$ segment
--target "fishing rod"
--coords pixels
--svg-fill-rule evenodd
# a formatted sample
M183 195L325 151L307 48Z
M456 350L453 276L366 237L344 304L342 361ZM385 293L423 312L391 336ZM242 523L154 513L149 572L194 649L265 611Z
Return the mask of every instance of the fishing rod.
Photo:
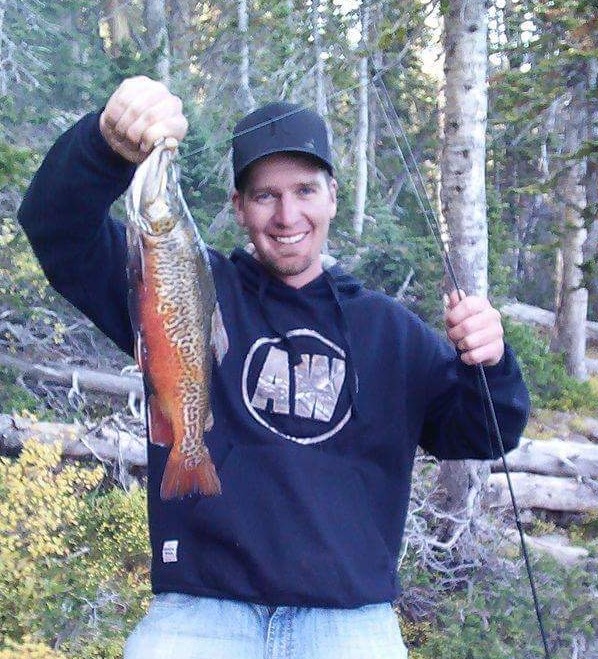
M408 43L398 57L384 67L373 66L374 74L368 83L374 90L396 149L410 181L415 198L429 230L434 239L448 275L457 292L459 300L463 300L463 294L450 257L448 246L441 237L444 230L450 238L449 228L443 228L429 198L422 175L399 117L395 109L383 78L383 73L401 64L400 60L408 49ZM511 475L506 459L506 452L484 368L480 363L476 367L483 398L488 408L492 428L497 440L519 537L539 630L544 650L545 659L552 659L545 630L533 571L530 560L519 510L512 483ZM234 138L262 128L276 121L302 111L303 107L299 107L272 119L238 132ZM412 167L409 166L394 129L390 114L405 144ZM331 98L344 94L359 87L360 82L332 93ZM204 146L184 154L183 158L187 158L207 150L209 146ZM212 143L212 147L228 142L230 138ZM386 99L386 104L382 99L378 85L382 90ZM313 107L315 103L306 104ZM490 442L490 431L487 436ZM412 169L416 172L414 177Z
M448 245L451 241L449 229L442 226L429 198L422 175L399 117L395 109L380 71L377 71L374 63L375 76L384 94L386 102L382 100L378 86L373 86L386 123L400 158L411 184L418 206L424 217L427 226L434 239L450 279L458 294L459 300L464 298L449 253ZM518 532L540 634L546 659L552 659L545 630L531 562L529 556L518 505L513 488L511 476L506 459L506 454L502 437L483 364L476 364L476 368L484 400L490 414L491 426L497 440ZM395 132L389 114L398 128L413 168L416 174L414 178ZM448 236L449 240L445 243L441 237L443 230ZM490 443L490 432L488 438Z

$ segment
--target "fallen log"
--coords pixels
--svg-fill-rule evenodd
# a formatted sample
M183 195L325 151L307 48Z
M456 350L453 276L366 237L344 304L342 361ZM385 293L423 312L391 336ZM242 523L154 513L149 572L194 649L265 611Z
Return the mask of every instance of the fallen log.
M598 479L598 444L575 442L569 442L558 439L544 440L537 440L522 438L519 447L510 452L506 456L507 467L513 472L522 472L563 477L582 477ZM491 469L495 472L505 471L502 460L498 460L491 463Z
M594 479L582 478L558 477L524 473L512 473L511 480L515 496L519 507L523 509L540 509L564 512L593 512L598 511L598 484ZM491 508L502 507L507 507L511 505L506 477L505 473L492 473L487 482L484 497L485 504Z
M555 321L555 316L554 312L530 305L518 302L512 302L504 305L500 308L501 313L519 322L527 324L535 325L546 328L553 328ZM586 321L586 336L588 340L594 341L598 341L598 322L592 321Z
M573 566L584 562L589 556L589 551L582 547L572 546L567 538L556 535L532 536L524 534L526 544L528 548L537 553L542 554L549 555L562 565L567 566ZM505 529L505 535L508 541L516 547L520 547L520 537L518 532L514 529Z
M100 372L76 366L38 364L5 353L0 351L0 366L16 370L24 374L42 381L48 381L104 393L129 396L133 394L140 401L144 393L140 375L123 375L112 373Z
M61 443L62 456L78 459L93 459L111 463L118 462L131 467L147 467L146 440L141 437L128 432L101 426L91 431L82 425L50 422L40 422L4 414L0 414L0 454L16 454L29 438L45 444Z

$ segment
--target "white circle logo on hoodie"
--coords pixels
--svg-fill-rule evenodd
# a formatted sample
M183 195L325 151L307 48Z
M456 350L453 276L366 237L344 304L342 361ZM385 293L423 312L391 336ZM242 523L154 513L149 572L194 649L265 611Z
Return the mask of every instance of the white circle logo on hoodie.
M327 440L340 431L347 423L351 415L350 397L346 385L346 356L344 350L315 331L308 329L296 329L286 333L285 337L264 337L257 340L249 351L244 364L242 382L242 393L245 406L255 420L272 432L286 439L302 444L312 444ZM295 434L288 432L292 428Z

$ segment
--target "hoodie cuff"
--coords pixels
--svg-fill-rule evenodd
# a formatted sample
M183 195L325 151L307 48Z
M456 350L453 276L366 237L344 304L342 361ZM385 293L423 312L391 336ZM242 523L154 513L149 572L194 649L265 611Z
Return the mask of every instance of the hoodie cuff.
M102 110L86 115L80 122L80 128L81 144L84 151L89 153L94 162L105 164L107 170L111 172L115 177L121 178L126 175L132 176L136 168L135 164L130 162L112 149L104 138L100 130L99 124L99 120Z
M489 380L496 378L501 378L512 375L519 372L519 367L514 353L510 347L505 342L505 349L503 355L498 363L492 366L484 366L483 368L486 375ZM466 377L470 374L477 371L477 367L472 365L465 365L458 356L458 371Z
M492 366L485 366L484 371L489 378L496 377L503 377L511 374L518 369L516 358L511 348L505 343L503 355L498 363Z

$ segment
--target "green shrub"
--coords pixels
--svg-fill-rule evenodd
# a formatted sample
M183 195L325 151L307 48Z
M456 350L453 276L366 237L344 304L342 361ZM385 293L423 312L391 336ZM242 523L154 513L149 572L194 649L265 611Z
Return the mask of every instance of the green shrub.
M36 413L40 411L40 404L38 400L15 382L17 373L11 369L0 367L0 412L7 413L15 413L21 415L25 412L32 413Z
M504 319L505 339L516 351L534 406L552 409L569 410L589 409L594 412L598 406L598 397L588 382L578 382L566 373L563 355L550 352L548 342L540 333L529 327Z
M445 585L431 584L424 594L430 608L427 618L414 623L407 621L401 623L410 651L410 657L421 659L454 659L458 658L479 659L532 659L544 657L544 653L528 582L522 566L511 565L506 569L498 564L468 574L466 586L448 592ZM566 569L552 560L543 559L535 563L534 570L544 624L552 657L556 659L570 659L573 646L581 647L595 643L598 633L598 605L595 594L598 583L598 574L592 569ZM411 586L411 575L404 580L407 595Z

